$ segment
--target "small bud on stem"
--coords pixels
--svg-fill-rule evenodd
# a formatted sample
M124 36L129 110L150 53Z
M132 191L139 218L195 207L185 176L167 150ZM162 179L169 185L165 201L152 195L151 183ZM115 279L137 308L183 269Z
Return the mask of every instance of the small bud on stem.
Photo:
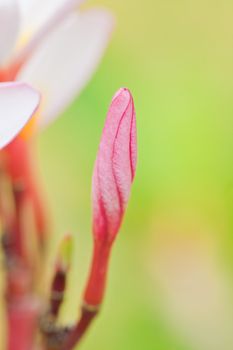
M136 131L136 122L134 105L132 96L128 89L123 88L118 91L113 98L107 117L100 144L94 170L92 191L93 209L93 228L94 248L90 273L84 295L81 317L78 323L67 338L62 350L70 350L80 341L97 314L104 297L109 260L111 252L112 245L119 231L130 195L131 187L135 175L137 156Z

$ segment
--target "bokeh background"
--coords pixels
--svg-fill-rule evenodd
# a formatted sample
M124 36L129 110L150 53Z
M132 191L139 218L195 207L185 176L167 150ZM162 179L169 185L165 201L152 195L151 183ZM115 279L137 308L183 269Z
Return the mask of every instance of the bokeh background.
M232 301L233 251L232 229L233 221L233 54L233 4L231 0L146 0L142 1L124 0L88 1L87 6L98 5L105 6L116 14L116 27L111 43L97 72L88 86L58 121L39 137L40 169L53 219L54 235L51 251L55 251L55 244L64 232L73 232L76 241L75 255L61 321L76 319L91 252L91 208L90 197L92 169L107 109L112 96L119 87L126 86L133 92L137 111L139 154L138 170L128 210L112 259L106 300L101 314L82 344L82 349L110 350L229 350L233 348L233 305Z

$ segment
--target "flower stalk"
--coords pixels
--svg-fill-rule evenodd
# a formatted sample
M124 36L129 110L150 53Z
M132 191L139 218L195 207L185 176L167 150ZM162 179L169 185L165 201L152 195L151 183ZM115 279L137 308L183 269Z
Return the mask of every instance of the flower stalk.
M0 198L0 213L4 234L2 242L5 256L6 284L6 289L5 293L8 328L8 337L7 350L31 350L34 340L34 335L37 328L37 324L39 309L38 299L34 297L32 292L33 284L31 270L23 250L23 242L25 237L22 236L19 217L21 216L22 196L23 191L16 189L9 176L5 162L5 156L1 150L1 174L0 187L1 191ZM14 137L19 133L32 116L37 108L40 100L39 95L26 85L19 83L9 83L5 84L0 84L0 115L6 118L1 120L0 127L1 141L0 148L2 148L11 142ZM8 203L9 196L11 200Z
M7 146L4 151L6 160L6 166L8 175L10 178L13 188L17 212L23 207L25 202L29 201L32 208L36 229L38 235L38 239L42 250L44 249L45 242L48 229L47 218L45 213L44 208L43 202L39 193L38 186L35 179L33 168L32 156L30 150L30 142L20 135L16 139ZM20 218L17 214L17 225L20 226Z
M135 175L137 159L137 149L136 126L135 110L132 95L128 89L122 88L114 96L108 112L94 168L92 192L93 214L93 234L94 246L89 276L84 293L80 320L68 336L62 350L70 350L81 341L99 311L104 299L107 277L112 246L119 231L122 222L129 198L132 183Z

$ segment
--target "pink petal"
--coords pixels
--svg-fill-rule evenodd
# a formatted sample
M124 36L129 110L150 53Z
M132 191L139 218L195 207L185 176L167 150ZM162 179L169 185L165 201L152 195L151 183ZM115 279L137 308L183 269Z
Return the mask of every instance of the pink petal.
M137 152L136 129L136 122L134 105L132 97L128 89L120 89L113 99L107 117L100 144L94 171L93 180L93 230L96 237L113 240L119 229L129 198L132 182L134 178L136 168Z
M44 101L42 114L38 124L42 127L45 127L59 116L61 113L81 91L90 79L97 67L102 57L110 38L110 34L113 27L113 19L111 14L104 10L93 9L82 13L72 13L52 32L51 32L39 46L32 56L21 70L18 76L20 79L28 82L39 90L43 92Z
M6 146L22 129L29 120L34 113L39 103L40 97L38 93L28 86L22 83L5 83L0 85L0 148Z

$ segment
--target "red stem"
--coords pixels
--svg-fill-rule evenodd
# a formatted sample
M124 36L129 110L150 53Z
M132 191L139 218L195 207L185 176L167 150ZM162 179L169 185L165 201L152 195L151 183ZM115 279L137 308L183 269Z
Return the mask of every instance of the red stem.
M33 346L38 317L39 308L39 304L36 300L29 297L24 298L20 298L16 300L9 305L7 310L8 318L8 341L7 350L32 350Z
M88 310L85 306L82 308L82 312L81 317L77 325L68 335L68 337L64 344L61 348L61 350L69 350L73 349L73 347L78 345L87 331L93 320L98 313L98 310Z
M33 206L35 218L39 222L42 216L38 203L38 193L34 183L29 147L25 140L19 137L5 148L6 167L6 171L11 181L15 204L14 214L11 221L7 218L3 217L3 221L6 231L6 238L4 245L7 264L6 279L6 295L8 328L8 341L7 350L32 350L34 345L40 311L38 299L34 299L34 274L35 270L34 261L28 255L27 246L25 243L26 236L24 231L25 223L23 220L29 220L29 224L31 219L23 216L27 201L30 200Z
M86 333L90 326L93 320L96 316L102 303L104 298L109 261L111 250L111 243L104 241L95 240L92 260L90 272L89 277L84 295L84 303L80 319L74 329L69 333L65 342L63 346L62 345L62 350L70 350L80 342Z
M39 239L42 244L45 238L44 236L47 230L47 222L41 201L40 195L37 188L34 177L33 164L31 157L30 148L30 143L22 138L23 137L18 136L15 140L8 145L5 149L7 164L7 170L12 182L13 186L17 187L22 185L23 191L20 199L23 200L27 196L31 201L34 213L36 226L38 231Z
M109 261L111 250L111 245L109 242L96 240L94 242L94 248L91 267L89 277L84 295L84 303L92 307L98 307L102 303L104 296L107 276Z

